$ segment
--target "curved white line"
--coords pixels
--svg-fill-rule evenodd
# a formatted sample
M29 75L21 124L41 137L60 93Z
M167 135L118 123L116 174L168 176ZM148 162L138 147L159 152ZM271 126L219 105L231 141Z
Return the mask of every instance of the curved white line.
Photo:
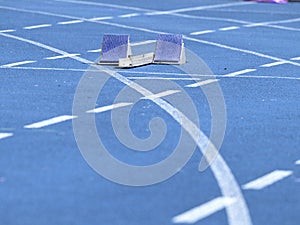
M226 208L228 217L228 221L230 225L250 225L252 224L248 209L239 186L226 163L213 144L201 130L179 110L160 98L151 100L172 116L191 136L204 155L208 145L212 148L213 152L216 157L214 161L211 165L212 170L224 197L235 198L238 200L234 203ZM121 75L113 71L106 69L105 72L116 79L145 96L153 95L153 93L143 87ZM1 36L17 40L37 46L54 52L63 55L71 54L64 51L44 44L39 42L34 41L13 35L2 33L0 33ZM93 65L93 62L77 56L71 56L70 58L80 62L90 64L97 69L101 69L103 72L103 67L98 65Z

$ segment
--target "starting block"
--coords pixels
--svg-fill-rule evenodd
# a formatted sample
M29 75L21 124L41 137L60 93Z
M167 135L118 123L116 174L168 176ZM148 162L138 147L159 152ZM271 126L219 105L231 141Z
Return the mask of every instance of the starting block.
M182 64L186 62L184 46L183 40L183 36L180 34L159 34L158 36L158 40L157 40L155 52L154 63L161 64Z
M159 34L155 46L153 45L149 51L149 47L144 44L150 41L142 42L130 46L129 35L117 34L105 34L103 38L102 48L100 60L99 64L109 65L113 65L117 66L121 68L128 68L140 66L154 63L155 64L172 64L177 65L182 64L186 62L185 52L183 40L183 36L180 34ZM148 47L142 54L138 55L131 55L131 47L142 46L140 45Z
M102 48L100 60L99 64L118 65L119 63L119 59L122 58L128 58L130 54L131 56L131 51L129 41L129 35L125 34L105 34L103 37Z

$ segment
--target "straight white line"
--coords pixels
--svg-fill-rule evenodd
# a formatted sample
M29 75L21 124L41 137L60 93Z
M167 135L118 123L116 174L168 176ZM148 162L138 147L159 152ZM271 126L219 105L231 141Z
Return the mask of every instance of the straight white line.
M218 29L221 31L226 31L233 30L241 28L237 26L229 26L231 27L226 27Z
M295 165L300 165L300 160L297 160L295 163Z
M248 27L263 26L275 24L289 23L298 22L300 21L300 18L293 18L295 19L282 20L272 21L257 23L253 23L245 25L243 26Z
M160 93L150 95L142 97L141 99L147 99L152 100L168 96L182 91L178 90L166 90L168 91L164 91Z
M81 55L79 54L69 54L65 55L61 55L49 57L43 58L45 59L52 60L56 59L60 59L69 57Z
M242 188L245 190L259 190L271 185L274 183L279 181L291 175L292 173L292 171L284 170L276 170L259 178L243 185Z
M77 19L79 20L75 20L67 21L59 22L56 24L64 25L73 24L85 22L82 20Z
M53 25L51 24L39 24L41 25L27 26L22 28L25 29L27 30L40 28L49 27Z
M205 218L219 211L232 204L236 201L234 198L224 197L218 197L204 204L194 208L175 217L172 220L173 223L186 223L190 224L195 223L200 220Z
M157 41L155 40L146 40L148 41L138 42L132 43L129 45L133 46L136 46L148 44L154 43Z
M169 103L162 99L159 98L152 101L173 117L175 121L185 129L197 145L202 154L206 154L208 145L210 147L212 152L217 153L215 160L210 166L220 189L224 197L236 197L236 202L232 205L226 207L228 222L231 225L240 225L238 224L248 225L252 224L248 208L240 188L230 169L222 157L218 152L215 146L205 134L202 130L180 111ZM119 74L112 70L106 69L106 73L144 96L148 96L153 94L151 91ZM0 33L0 36L2 36L37 46L41 48L49 50L62 55L69 53L51 46L35 41L9 34L4 33ZM102 66L92 64L93 62L78 56L74 56L73 59L79 62L90 64L96 69L103 70ZM221 102L217 103L225 106L225 102ZM237 221L236 218L240 218Z
M195 83L184 86L187 87L192 87L190 88L194 87L197 87L205 85L216 82L218 82L218 79L209 79Z
M32 60L26 60L28 61L24 61L12 63L3 65L0 67L7 68L14 67L15 66L27 64L37 62Z
M95 21L106 20L113 19L113 17L109 16L105 17L102 17L90 18L89 21Z
M11 29L7 29L5 30L0 30L0 33L4 33L15 32L16 30Z
M118 17L122 18L126 18L135 17L141 15L138 13L130 13L132 14L127 14L119 15Z
M98 23L111 26L124 28L127 29L136 30L145 32L158 34L165 33L163 32L149 29L143 28L124 25L121 24L102 21L89 21L88 19L65 15L47 12L32 10L21 9L10 7L0 6L0 8L10 10L37 14L50 16L57 17L73 19L79 19L84 21ZM290 64L297 66L300 66L300 64L296 62L290 61L280 58L253 51L245 49L242 49L222 44L203 40L185 36L183 37L187 40L188 40L208 45L215 46L220 48L227 49L234 51L241 52L257 56L259 57L271 59L275 61L285 61ZM69 2L78 2L76 1L66 1ZM5 33L0 33L1 34L5 35L3 34Z
M300 60L300 57L296 57L289 59L292 60L297 60L295 61Z
M146 13L146 15L163 15L177 13L187 12L203 10L212 9L228 7L233 6L244 5L248 4L252 4L254 3L246 2L237 2L233 3L229 3L213 5L200 6L196 7L183 8L179 9L164 11L158 11L154 12Z
M0 133L0 139L2 139L13 136L13 133Z
M271 67L279 65L286 64L286 62L282 61L277 61L279 62L275 62L261 65L260 67Z
M101 50L102 49L95 49L94 50L90 50L86 51L89 52L96 53L94 52L98 53L99 52L100 54Z
M212 75L198 74L189 74L194 77L167 77L151 76L145 77L146 76L141 77L137 76L126 77L129 79L137 79L152 80L150 79L159 80L165 80L169 79L174 80L185 80L189 81L193 80L195 81L199 80L203 80L204 77L208 78L212 77L212 76ZM88 70L87 69L64 68L50 67L10 67L9 69L30 70L40 70L61 71L66 71L81 72L85 72ZM243 78L264 79L279 79L296 80L300 80L300 77L290 77L282 76L266 75L256 76L252 75L250 76L244 75L246 76L239 76L234 78ZM166 72L162 73L145 71L144 72L140 71L123 71L119 73L125 74L129 73L136 74L147 74L171 76L188 76L187 74L179 73L170 73ZM213 77L220 78L227 78L223 76L225 75L214 75L213 76ZM101 70L89 70L89 71L93 72L97 72ZM0 69L4 69L6 67L0 67ZM200 78L195 78L197 77L202 77Z
M31 129L35 129L40 128L51 125L55 124L69 120L76 118L77 118L77 116L63 115L64 116L60 116L49 119L42 121L27 125L24 126L24 128Z
M212 33L216 31L217 30L202 30L204 31L199 31L190 33L190 35L198 35Z
M133 104L134 103L126 102L120 102L122 103L118 103L111 105L101 107L86 111L86 113L100 113L115 109L122 107L128 106Z
M143 12L147 12L152 11L154 10L148 10L141 8L128 6L124 6L115 4L99 3L100 2L85 1L75 0L77 1L69 0L54 0L60 2L65 2L77 4L89 5L98 6L114 8L121 9L133 10Z
M224 77L233 77L244 74L251 72L256 71L256 69L245 69L243 70L231 73L224 75Z

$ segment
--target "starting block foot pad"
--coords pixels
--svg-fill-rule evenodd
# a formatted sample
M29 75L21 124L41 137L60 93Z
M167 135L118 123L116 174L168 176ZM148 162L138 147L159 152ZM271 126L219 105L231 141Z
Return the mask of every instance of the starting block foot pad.
M127 58L130 54L129 35L125 34L105 34L103 37L102 47L102 51L99 64L114 64L118 65L120 57L121 58Z
M186 59L185 58L185 54L183 40L183 36L180 34L159 34L158 37L156 46L154 59L154 63L169 64L181 64L185 63Z

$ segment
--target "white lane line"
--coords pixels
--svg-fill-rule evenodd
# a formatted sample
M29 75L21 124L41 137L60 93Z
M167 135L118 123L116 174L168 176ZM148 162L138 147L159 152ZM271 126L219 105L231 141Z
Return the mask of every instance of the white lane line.
M286 64L286 62L282 61L277 61L279 62L275 62L261 65L260 67L271 67L279 65Z
M173 223L186 223L190 224L195 223L200 220L205 218L219 211L232 204L236 201L234 198L224 197L218 197L204 204L194 208L175 217L172 220Z
M117 103L112 105L104 106L90 110L86 111L86 113L100 113L108 111L122 107L128 106L133 104L134 103L126 102L120 102L122 103Z
M241 27L235 26L231 26L229 27L225 27L218 29L221 31L226 31L239 29Z
M243 185L242 188L245 190L259 190L271 185L274 183L279 181L291 175L292 173L292 171L284 170L276 170L259 178Z
M244 74L251 72L256 71L256 69L246 69L244 70L238 71L224 75L224 77L233 77Z
M101 50L102 49L95 49L94 50L90 50L86 51L89 52L96 53L94 52L98 53L99 52L100 54Z
M282 20L272 21L257 23L253 23L245 25L243 26L248 27L263 26L275 24L289 23L298 22L300 21L300 18L293 18L295 19Z
M42 121L27 125L24 126L24 128L31 129L35 129L40 128L51 125L55 124L69 120L71 120L77 118L77 116L63 115L64 116L60 116L49 119Z
M143 31L143 32L159 34L163 33L164 32L144 28L132 26L123 25L123 24L114 23L103 21L89 21L88 19L60 14L41 11L32 10L20 9L17 8L0 6L0 8L10 10L22 12L31 13L50 16L57 17L73 19L77 19L89 22L97 23L117 27L134 30ZM290 61L280 58L249 50L245 49L242 49L218 43L194 38L185 36L183 37L187 40L188 40L204 44L234 51L241 52L257 56L259 57L271 59L275 61L285 61L290 64L297 66L300 66L300 63ZM5 35L4 33L0 33L1 34Z
M7 64L0 66L3 68L8 68L21 65L32 63L37 62L32 60L28 60L26 61L22 61L13 63Z
M56 24L64 25L73 24L85 22L82 20L77 19L79 20L75 20L67 21L59 22Z
M0 139L2 139L13 136L13 133L0 133Z
M190 33L190 35L199 35L211 33L216 32L216 30L201 30L203 31L198 31Z
M126 6L114 4L110 4L97 2L88 1L72 0L54 0L60 2L65 2L77 4L89 5L98 6L114 8L120 9L124 9L138 11L143 12L154 11L152 10L148 10L136 7Z
M132 13L130 14L125 14L117 16L120 18L126 18L135 17L141 15L138 13Z
M300 165L300 160L297 160L295 163L295 165Z
M194 77L193 78L189 77L170 77L148 76L149 77L142 76L144 77L135 76L127 77L127 78L132 80L136 79L145 80L152 80L150 79L159 80L175 80L190 81L203 80L204 77L209 78L213 75L197 74L192 74L190 75ZM64 68L52 67L12 67L9 69L30 70L41 70L62 71L84 72L88 71L86 69ZM253 75L249 76L245 75L246 76L238 76L234 78L242 78L263 79L273 79L300 80L300 77L292 77L268 75L262 75L258 76ZM167 73L169 72L162 73L143 71L145 72L139 71L131 71L129 72L125 71L120 72L123 74L131 73L134 74L145 74L149 75L151 74L155 75L176 76L187 76L187 74L179 73ZM214 75L214 77L219 78L227 78L223 76L225 75ZM98 72L101 70L89 70L89 71L94 72ZM6 67L0 67L0 69L4 69ZM197 77L203 77L201 78L195 78Z
M199 82L187 85L184 87L192 87L190 88L194 87L197 87L205 85L216 82L218 82L218 79L209 79L205 80L203 82L203 80Z
M66 55L61 55L49 57L43 58L46 59L50 60L59 59L66 58L75 56L79 56L81 54L68 54Z
M141 99L147 99L152 100L168 96L182 91L178 90L166 90L168 91L164 91L160 93L150 95L142 97Z
M297 60L295 61L300 60L300 57L296 57L289 59L292 60Z
M113 19L113 17L109 16L105 17L102 17L90 18L89 21L95 21L106 20Z
M132 46L136 46L149 44L154 43L157 41L155 40L146 40L148 41L139 42L131 43L130 45Z
M234 196L236 200L235 204L228 206L226 209L229 225L237 225L241 224L246 225L252 225L251 219L248 208L240 188L235 178L227 164L214 145L201 129L180 111L176 108L164 100L159 98L152 101L159 106L163 110L164 110L178 122L189 134L197 145L202 154L206 154L208 145L211 147L210 151L218 153L214 161L210 166L211 169L219 186L223 196L228 197ZM106 73L144 96L148 96L153 94L151 91L119 74L112 70L106 69ZM4 33L0 33L0 36L2 36L16 40L46 49L62 55L69 53L51 46L35 41L14 35ZM102 70L104 68L95 64L91 61L78 56L74 56L73 59L79 62L90 64L96 69ZM217 104L221 104L225 107L225 102L222 101ZM237 221L236 218L240 218Z
M39 24L41 25L27 26L22 28L28 30L32 29L36 29L40 28L49 27L53 25L51 24Z
M15 32L16 30L11 29L7 29L5 30L0 30L0 33L4 33Z
M211 9L222 8L226 7L242 5L252 4L254 3L246 2L235 2L233 3L227 3L223 4L209 5L194 7L184 8L172 10L164 11L158 11L154 12L146 13L146 15L163 15L177 13L187 12L203 10Z

